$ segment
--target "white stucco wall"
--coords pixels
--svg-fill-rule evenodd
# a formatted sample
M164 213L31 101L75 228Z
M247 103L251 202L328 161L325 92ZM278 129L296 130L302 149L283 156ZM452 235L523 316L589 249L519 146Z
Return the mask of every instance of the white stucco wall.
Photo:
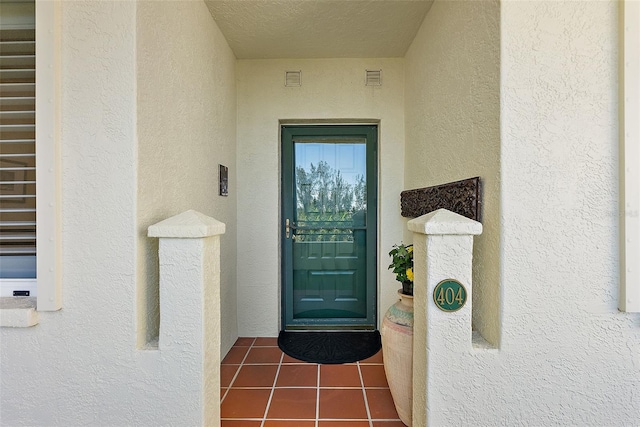
M404 142L404 72L402 59L331 59L327 60L240 60L237 65L238 111L238 224L244 224L238 230L238 306L239 332L241 336L276 336L279 330L280 281L279 230L280 204L279 200L280 160L279 120L294 119L333 119L338 122L353 119L379 119L379 260L379 309L383 314L394 301L397 287L392 274L387 271L388 253L392 245L402 239L402 226L399 197L403 182ZM383 87L364 86L365 69L383 69ZM284 70L302 70L302 87L284 87Z
M66 425L95 424L105 420L122 425L131 423L134 407L142 406L144 412L150 400L133 398L144 382L135 360L135 268L136 170L135 33L136 5L128 2L71 2L62 4L62 109L61 113L63 174L62 183L63 310L56 312L42 312L39 325L26 329L0 329L0 366L0 425Z
M495 346L500 344L500 132L499 127L500 113L499 84L500 44L499 25L500 10L498 1L465 1L457 2L436 0L406 55L406 118L405 189L420 188L480 176L483 187L482 206L484 233L476 238L474 248L474 328Z
M501 349L493 352L468 351L449 361L450 375L436 376L436 425L563 425L620 426L637 424L640 411L640 315L618 312L617 133L617 22L615 2L504 2L500 11L501 61L501 155ZM0 328L0 425L142 425L179 424L174 407L187 407L193 396L174 368L158 357L158 352L137 350L136 295L140 220L137 169L149 165L139 158L136 101L138 60L136 24L139 4L128 2L67 2L63 3L62 98L63 214L63 310L40 314L40 324L29 329ZM238 224L238 265L241 335L275 335L278 324L278 118L379 118L381 122L381 307L394 298L393 278L386 270L386 250L402 233L398 196L403 187L404 108L402 60L331 60L323 61L240 61L237 65L238 89ZM386 86L359 89L364 68L383 68ZM284 69L303 69L303 88L282 88ZM181 399L177 402L166 401L168 390ZM411 83L406 91L421 89Z
M62 2L61 101L62 155L62 233L63 309L56 312L40 312L39 325L29 328L0 328L0 424L4 426L151 425L198 425L201 414L197 411L201 396L197 384L187 380L183 370L192 366L193 352L168 355L160 351L138 350L136 314L140 311L136 299L138 258L137 247L142 232L141 213L149 214L144 208L159 210L167 205L149 201L141 192L150 191L137 182L148 178L148 167L168 168L167 163L151 156L147 131L150 109L144 96L151 88L138 79L136 67L150 67L139 47L152 47L146 36L156 28L156 37L163 37L169 26L157 27L145 18L165 19L165 15L154 16L142 2L77 2ZM157 150L173 157L169 142L176 145L194 142L190 146L216 168L198 177L203 187L183 189L197 202L188 206L207 212L225 222L233 234L233 209L203 202L204 198L214 199L217 179L217 163L226 163L233 172L235 120L233 82L234 61L215 36L215 27L203 25L210 15L201 1L155 5L173 21L170 32L174 38L178 26L195 44L195 29L216 42L211 50L219 54L220 68L211 66L206 77L190 75L191 81L216 81L218 89L201 101L193 94L188 101L177 96L172 100L184 109L195 110L202 121L225 121L224 127L190 130L178 138L169 126L163 127L172 139L159 134ZM166 181L176 179L169 174L156 177L154 185L174 191ZM189 86L168 78L164 80L150 71L149 76L157 84ZM223 280L230 281L235 277L235 264L232 256L225 271ZM199 147L229 137L218 151ZM192 53L193 67L207 55ZM165 52L162 58L185 59ZM135 97L138 90L143 90L140 101ZM176 50L178 42L165 48ZM226 244L235 247L235 237ZM194 88L204 92L211 86ZM165 86L155 90L164 94ZM192 106L204 103L201 110ZM168 159L181 164L180 158ZM154 197L166 200L155 192Z
M221 262L222 352L226 353L237 337L236 288L236 119L235 58L203 1L172 1L168 2L139 2L137 15L138 155L138 197L137 201L138 263L138 342L141 347L158 336L158 242L146 236L147 228L154 223L189 209L194 209L226 224L226 232L221 238L222 258ZM229 195L225 197L218 194L218 164L229 167Z
M429 425L536 425L625 426L638 425L640 410L640 315L618 312L617 127L617 2L534 2L502 1L500 14L501 38L501 273L502 286L501 343L499 350L473 349L466 336L450 337L445 341L429 344L429 359L442 368L428 377L432 406ZM466 348L456 349L459 338L467 342Z
M509 358L502 371L509 373L509 393L502 402L506 405L529 401L532 405L513 411L514 416L527 417L538 424L637 425L640 419L640 315L618 312L618 234L617 39L618 31L616 2L509 2L503 2L501 14L502 62L501 66L502 204L503 357Z

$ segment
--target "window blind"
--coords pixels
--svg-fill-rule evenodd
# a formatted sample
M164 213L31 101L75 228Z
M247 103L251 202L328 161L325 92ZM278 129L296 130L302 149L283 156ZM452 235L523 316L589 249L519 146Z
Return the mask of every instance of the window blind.
M0 278L36 278L36 201L35 146L35 29L2 29L0 33Z

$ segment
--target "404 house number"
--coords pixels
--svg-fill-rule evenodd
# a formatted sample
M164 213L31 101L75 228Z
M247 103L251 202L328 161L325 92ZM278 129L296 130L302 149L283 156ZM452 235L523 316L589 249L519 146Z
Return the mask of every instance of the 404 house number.
M448 312L453 312L461 309L465 305L467 298L467 292L465 287L459 282L453 279L447 279L440 282L435 288L433 294L433 298L436 305L439 309Z

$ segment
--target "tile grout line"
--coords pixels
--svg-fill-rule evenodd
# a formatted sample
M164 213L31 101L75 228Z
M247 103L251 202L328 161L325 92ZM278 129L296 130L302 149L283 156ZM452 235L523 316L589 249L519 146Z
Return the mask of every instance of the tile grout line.
M238 368L232 379L229 384L224 394L225 395L220 398L220 404L223 404L222 403L228 394L241 369L253 345L253 344L257 339L258 338L254 338L252 342L248 347L248 349L244 357L238 366ZM235 345L231 347L235 347Z
M360 377L360 381L362 386L362 390L365 406L369 424L370 427L373 427L373 423L371 415L368 401L365 386L361 369L359 362L357 364L358 372Z
M263 418L262 419L261 427L263 427L266 422L268 413L273 396L275 392L276 385L282 364L283 359L284 357L284 353L282 353L280 357L280 359L271 390L271 392L268 400L266 406Z
M285 353L281 353L278 363L247 363L248 356L252 349L259 348L280 348L272 345L256 346L258 337L253 339L249 346L233 377L228 385L224 394L220 401L221 403L228 395L239 374L240 370L245 366L258 365L266 365L277 366L274 380L272 386L259 387L261 390L270 390L263 417L253 418L231 418L227 420L242 420L259 422L259 427L264 427L268 420L268 415L275 393L279 376L282 372L282 366L303 366L309 364L304 362L284 364ZM320 397L322 388L341 390L341 389L362 390L366 413L366 419L354 419L350 421L366 422L369 427L373 427L374 423L380 421L384 422L399 421L398 418L390 419L373 419L367 393L367 388L364 383L364 375L362 370L362 366L370 366L382 365L382 363L375 363L371 362L363 363L359 361L352 364L357 366L360 385L359 387L332 386L326 387L321 387L321 374L322 370L320 364L316 364L316 386L315 419L296 419L298 421L313 422L315 427L319 427L320 418L319 414L320 404ZM293 385L281 387L288 389L302 388L312 390L314 386L304 386ZM293 422L296 421L291 418L285 416L284 418L277 418L272 420L279 421ZM369 388L383 390L389 387L374 386ZM235 389L256 389L257 387L237 387ZM348 421L344 419L332 419L326 421Z
M320 373L321 365L317 363L316 394L316 412L315 427L319 427L319 416L320 394Z

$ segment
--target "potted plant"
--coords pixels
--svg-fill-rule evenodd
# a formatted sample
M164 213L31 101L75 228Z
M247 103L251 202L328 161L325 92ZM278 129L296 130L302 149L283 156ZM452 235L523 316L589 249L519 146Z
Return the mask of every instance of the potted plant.
M388 268L396 274L396 280L402 284L402 294L413 296L413 282L414 278L413 271L413 245L405 245L401 243L400 245L394 245L392 250L389 252L389 256L393 259Z
M386 313L382 322L381 331L384 369L397 412L402 422L408 426L412 426L412 364L413 342L413 245L394 245L389 254L392 260L388 268L395 274L396 280L402 284L402 288L398 290L400 300L390 307Z

